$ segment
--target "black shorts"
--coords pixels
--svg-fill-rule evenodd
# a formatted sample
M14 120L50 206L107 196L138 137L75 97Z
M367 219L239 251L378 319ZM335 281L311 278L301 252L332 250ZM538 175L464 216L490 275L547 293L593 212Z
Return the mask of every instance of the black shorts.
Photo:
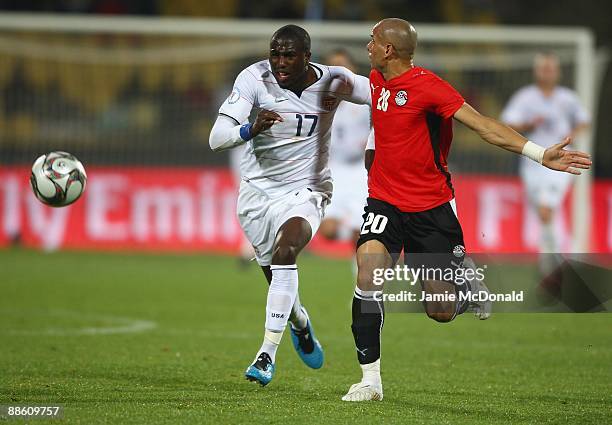
M432 209L420 212L403 212L389 203L368 197L363 217L364 221L358 242L357 247L370 240L377 240L384 244L387 250L392 256L395 262L403 250L405 254L439 254L450 260L454 259L462 261L465 253L463 234L460 224L449 202L443 204Z

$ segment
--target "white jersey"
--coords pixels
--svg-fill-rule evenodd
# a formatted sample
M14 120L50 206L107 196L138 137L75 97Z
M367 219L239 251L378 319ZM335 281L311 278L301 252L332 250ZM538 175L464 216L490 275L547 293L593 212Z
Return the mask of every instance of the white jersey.
M331 147L330 160L332 172L335 164L351 165L358 164L362 169L364 166L363 161L366 145L370 131L371 125L371 112L369 107L365 105L360 105L343 101L338 107L332 128L332 142Z
M230 150L229 155L229 166L236 183L239 185L241 178L241 174L240 165L243 156L246 149L245 143L240 145L236 146Z
M544 147L549 147L560 142L571 133L576 126L589 122L589 115L580 102L577 95L570 89L563 87L556 87L551 95L546 97L536 85L530 85L521 89L513 95L508 104L502 113L502 121L510 125L520 125L530 122L539 117L543 118L544 122L533 130L524 136ZM521 163L521 172L544 168L524 156Z
M344 67L328 66L311 63L317 75L317 80L305 89L300 96L279 86L272 74L268 60L263 60L248 67L238 75L231 94L221 106L219 113L230 117L240 124L247 123L252 109L265 109L278 113L283 119L248 142L240 165L242 178L272 197L276 197L299 188L306 187L331 195L331 175L328 165L332 120L341 99L361 104L371 104L369 82L366 77L356 75Z

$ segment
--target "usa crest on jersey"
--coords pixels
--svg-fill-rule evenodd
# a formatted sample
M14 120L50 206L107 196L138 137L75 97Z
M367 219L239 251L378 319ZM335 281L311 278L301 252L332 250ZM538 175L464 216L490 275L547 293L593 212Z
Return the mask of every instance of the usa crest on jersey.
M337 106L339 102L340 101L336 98L331 96L324 96L321 101L323 109L330 111L334 110Z

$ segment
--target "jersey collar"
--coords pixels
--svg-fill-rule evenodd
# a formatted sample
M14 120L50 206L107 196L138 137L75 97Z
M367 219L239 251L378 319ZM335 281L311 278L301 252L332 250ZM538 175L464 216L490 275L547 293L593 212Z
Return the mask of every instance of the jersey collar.
M389 84L393 84L393 82L398 81L414 74L418 71L422 71L422 67L414 66L407 70L403 73L397 76L392 78L389 80L385 80L384 76L379 70L375 69L374 70L385 83Z

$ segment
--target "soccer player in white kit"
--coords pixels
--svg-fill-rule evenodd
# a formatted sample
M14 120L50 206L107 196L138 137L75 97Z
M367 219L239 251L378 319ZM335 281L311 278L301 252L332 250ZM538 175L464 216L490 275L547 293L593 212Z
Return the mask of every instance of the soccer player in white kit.
M367 186L367 174L364 164L364 154L371 127L371 112L369 106L356 104L348 102L341 102L337 110L332 127L332 141L329 161L334 183L334 193L332 201L326 210L325 218L322 222L319 232L328 239L333 239L357 241L362 223L362 216L368 195ZM353 60L348 51L340 48L327 54L326 64L334 66L342 66L354 72L355 68Z
M553 53L537 54L534 60L534 84L519 89L512 97L502 113L502 120L530 140L537 140L543 147L548 147L567 137L573 137L589 125L589 115L580 102L577 94L568 88L557 85L560 77L559 59ZM542 166L524 157L520 161L520 175L524 185L529 205L536 210L541 226L540 253L554 253L559 251L559 241L553 227L554 214L564 199L572 181L572 175L567 173L559 173ZM548 274L553 265L542 256L541 269L544 274Z
M246 144L239 145L231 149L229 155L229 162L230 168L234 182L239 187L240 183L242 180L241 176L240 163L246 149ZM243 232L241 235L240 248L239 263L240 269L245 269L249 264L255 255L253 247Z
M247 379L266 386L271 380L275 369L275 355L288 320L291 324L292 342L301 359L311 368L320 368L323 362L323 351L315 337L309 317L299 302L297 256L316 233L332 193L332 181L328 161L332 119L340 101L345 100L361 104L371 104L369 80L341 67L330 67L310 62L310 37L303 28L289 24L276 31L270 41L269 58L249 66L238 75L231 94L222 105L208 141L214 151L247 144L241 163L242 178L238 201L238 217L242 228L255 249L256 258L270 284L266 307L265 333L263 343L245 374ZM258 111L253 124L247 120L252 110Z

